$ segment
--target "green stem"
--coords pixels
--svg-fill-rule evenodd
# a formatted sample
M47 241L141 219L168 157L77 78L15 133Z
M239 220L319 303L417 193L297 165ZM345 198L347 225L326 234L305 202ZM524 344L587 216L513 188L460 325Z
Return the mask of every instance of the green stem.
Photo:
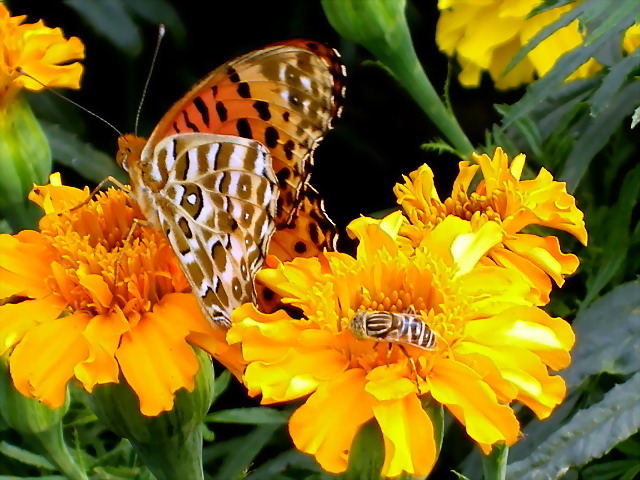
M380 61L384 64L411 95L429 118L439 129L463 158L468 158L474 152L474 148L454 116L445 106L426 74L416 54L408 29L405 24L397 27L402 31L397 33L405 39L402 50L395 48L389 43L374 52Z
M482 456L483 469L484 473L484 480L506 480L506 470L509 448L503 444L496 444L493 448L490 454L486 456Z
M156 444L131 442L147 467L158 480L203 480L202 448L203 448L202 432L199 427L186 436L178 435L169 439L161 445Z
M60 422L54 424L48 429L32 434L22 434L31 441L38 444L46 452L48 459L52 461L65 476L71 480L87 480L88 478L83 468L81 468L71 454L63 438L62 426Z

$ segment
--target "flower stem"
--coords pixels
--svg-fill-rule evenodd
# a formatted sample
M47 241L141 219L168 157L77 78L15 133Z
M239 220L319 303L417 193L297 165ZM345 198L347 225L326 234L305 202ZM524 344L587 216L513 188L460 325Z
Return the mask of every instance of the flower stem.
M503 444L496 444L493 448L490 454L486 456L482 456L483 469L484 473L484 480L506 480L506 470L509 448Z
M369 50L409 92L425 113L440 130L461 157L466 158L475 150L451 111L447 109L428 78L416 54L404 12L406 1L402 0L322 0L323 7L330 23L344 37L359 43Z
M37 444L46 452L48 459L52 461L65 476L71 480L87 480L88 478L83 468L80 467L69 451L63 437L62 424L59 422L54 424L49 428L40 432L31 434L22 434L26 437L33 443Z

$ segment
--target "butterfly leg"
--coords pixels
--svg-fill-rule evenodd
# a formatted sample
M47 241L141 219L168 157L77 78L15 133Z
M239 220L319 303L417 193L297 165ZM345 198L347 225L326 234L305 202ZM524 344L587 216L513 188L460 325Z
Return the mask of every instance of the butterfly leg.
M130 189L114 177L109 176L100 181L99 183L90 193L88 197L84 201L79 204L74 206L69 210L71 211L75 210L83 206L88 204L93 198L102 188L106 183L110 183L114 185L118 188L123 191L133 199L133 195Z

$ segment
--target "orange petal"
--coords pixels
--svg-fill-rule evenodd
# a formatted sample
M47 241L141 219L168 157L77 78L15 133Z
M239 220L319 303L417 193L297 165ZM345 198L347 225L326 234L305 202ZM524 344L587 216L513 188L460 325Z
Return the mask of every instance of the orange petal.
M74 314L38 325L29 330L21 341L15 348L10 358L10 371L16 389L26 396L36 397L51 408L57 408L64 404L68 381L73 377L74 369L78 363L86 359L89 352L87 344L82 334L91 317L85 314Z
M503 440L507 445L511 445L517 441L519 430L519 423L510 407L498 403L495 394L479 375L467 366L451 359L441 359L436 362L430 376L427 380L431 385L431 393L435 400L447 406L451 412L466 428L467 433L477 442L487 444L493 444Z
M0 297L7 297L13 295L22 295L37 299L51 292L47 289L44 281L52 274L49 266L54 257L52 250L45 242L43 237L39 232L29 231L24 231L12 236L0 233Z
M426 476L431 471L436 460L436 449L433 426L419 399L414 393L400 399L374 404L373 409L374 415L380 426L383 436L385 448L385 458L381 474L388 477L394 477L406 472L414 476Z
M289 430L296 448L315 457L323 469L331 473L339 473L346 470L352 442L359 428L373 417L373 398L364 392L365 379L363 369L351 369L329 381L322 383L319 387L300 408L293 413L289 423Z
M180 324L180 317L167 317L158 309L143 316L135 327L123 335L116 355L123 375L140 400L140 411L143 415L154 416L173 407L174 393L181 388L185 388L189 391L193 390L195 376L198 370L198 361L194 351L185 339L190 332Z
M129 330L129 323L118 307L107 315L97 315L91 319L83 334L89 346L89 354L86 360L78 364L75 370L75 376L80 380L87 391L91 393L95 384L117 383L120 369L115 359L115 353L119 345L122 334Z
M371 370L367 375L367 380L366 391L379 401L399 400L411 394L415 394L417 390L415 380L410 380L407 376L409 372L407 365L400 362L390 365L381 365Z
M0 337L0 355L5 353L8 349L20 342L28 330L37 324L51 321L57 319L66 307L65 302L58 297L52 296L48 296L41 299L31 300L26 300L16 304L7 304L0 306Z

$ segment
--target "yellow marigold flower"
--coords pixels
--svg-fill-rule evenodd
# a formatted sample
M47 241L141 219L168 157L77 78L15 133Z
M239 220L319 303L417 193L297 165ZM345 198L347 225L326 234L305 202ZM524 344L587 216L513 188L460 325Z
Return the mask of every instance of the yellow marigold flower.
M543 237L521 232L528 225L538 225L566 231L586 245L587 235L582 213L576 206L574 197L567 193L565 183L554 181L552 175L543 167L534 180L520 180L525 161L525 154L520 154L510 163L507 155L498 146L492 159L486 155L473 155L475 164L465 161L459 163L460 171L453 185L451 197L441 201L434 186L432 170L425 164L405 178L405 183L394 186L394 192L408 219L400 233L411 249L418 247L428 231L441 222L449 215L454 215L470 222L474 231L488 222L494 222L502 227L504 239L489 251L483 262L489 262L518 270L539 290L543 303L548 303L551 287L550 276L560 287L564 282L564 276L574 273L580 262L575 255L562 253L556 236ZM479 168L483 177L474 191L469 191L471 182Z
M623 48L626 53L631 53L635 51L640 45L640 24L636 24L628 28L623 39Z
M17 389L26 396L37 398L50 407L56 408L64 404L67 382L75 377L89 393L97 384L118 383L121 374L138 396L142 414L152 416L171 409L175 392L183 387L192 392L199 364L193 346L197 346L220 359L238 375L242 370L240 351L225 344L223 331L215 328L205 319L171 249L162 233L143 226L135 227L130 239L126 240L135 220L144 217L123 191L111 189L88 202L88 191L61 185L59 175L53 174L50 185L34 188L30 198L46 211L37 231L26 230L14 235L0 235L0 298L12 297L13 302L0 305L0 355L9 351L11 376Z
M575 339L572 330L564 320L550 317L537 306L537 294L516 270L478 264L478 259L502 238L499 226L489 222L473 233L468 222L450 216L425 235L423 247L408 255L399 248L396 237L403 220L399 211L379 222L365 217L352 222L349 228L360 241L355 258L341 252L329 252L314 258L299 258L283 263L270 256L270 266L257 274L261 281L282 296L284 302L300 310L300 318L294 318L282 309L267 315L248 303L234 310L227 339L230 343L241 342L244 359L249 362L243 379L251 395L262 394L262 404L288 401L312 394L292 416L288 427L297 449L313 455L325 470L335 473L345 471L353 439L362 425L373 419L379 425L386 448L382 475L394 477L403 473L422 476L429 474L436 459L433 424L421 405L421 396L429 394L434 401L444 405L464 425L468 434L487 452L495 442L515 443L520 426L509 403L519 399L543 419L564 397L565 385L561 377L549 375L548 368L561 369L570 363L569 351ZM408 344L359 339L348 326L358 311L407 312L411 307L437 335L436 348L427 350Z
M555 32L537 46L504 77L504 70L523 46L545 27L557 20L561 15L575 6L571 4L549 10L529 18L528 14L544 0L438 0L438 7L441 12L436 31L436 41L440 49L451 57L456 56L462 70L458 78L462 85L472 87L479 86L482 72L487 70L498 89L509 89L531 82L537 76L542 76L549 71L560 56L583 43L583 38L577 20ZM575 71L568 79L588 77L601 68L597 62L591 59Z
M0 2L0 107L4 105L22 88L39 92L44 86L17 71L20 68L46 86L57 87L78 88L84 66L77 61L84 58L84 46L78 37L65 38L60 28L47 28L41 20L33 24L23 23L26 16L11 17L6 7Z

